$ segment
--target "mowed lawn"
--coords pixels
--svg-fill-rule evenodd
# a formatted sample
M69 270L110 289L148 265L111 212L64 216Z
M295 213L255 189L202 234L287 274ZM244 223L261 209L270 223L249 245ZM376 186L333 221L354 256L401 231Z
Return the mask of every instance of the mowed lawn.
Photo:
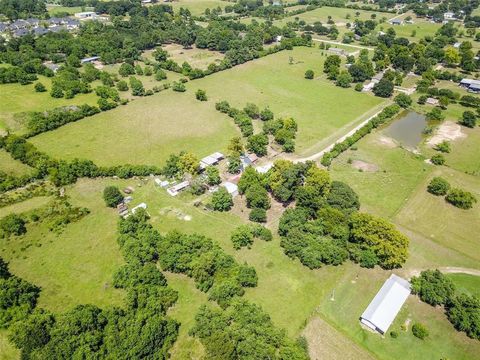
M480 298L480 276L465 274L457 273L459 274L447 274L447 277L451 279L454 283L458 291L470 295L474 295Z
M29 173L32 169L28 166L12 158L9 153L2 149L0 152L0 170L10 175L17 176L25 175Z
M200 158L216 151L225 151L229 140L239 133L232 120L227 116L216 111L213 102L198 102L191 87L186 93L178 93L168 90L149 97L137 99L126 105L62 127L56 130L39 135L30 140L41 150L56 158L70 159L77 158L88 158L100 165L108 166L127 163L134 164L163 165L169 155L183 150L192 152Z
M352 88L346 89L335 86L333 82L327 80L323 71L323 64L326 58L326 53L317 48L298 47L291 51L283 51L236 67L189 83L188 87L194 91L199 88L204 89L212 102L226 100L236 107L243 108L249 101L263 107L269 106L277 117L294 117L298 124L298 130L296 144L296 152L302 155L308 155L322 149L314 146L331 136L339 137L347 130L344 128L374 113L385 100L367 94L355 92ZM308 80L304 78L305 70L314 69L315 75L315 80Z

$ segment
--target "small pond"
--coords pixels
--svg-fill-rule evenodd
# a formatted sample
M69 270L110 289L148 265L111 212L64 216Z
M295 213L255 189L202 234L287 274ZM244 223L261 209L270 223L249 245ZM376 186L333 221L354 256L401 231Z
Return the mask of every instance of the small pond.
M385 130L385 134L396 140L403 146L407 148L414 149L417 147L422 140L423 136L423 131L427 125L427 121L425 116L416 112L410 111L409 112L403 113L389 126Z

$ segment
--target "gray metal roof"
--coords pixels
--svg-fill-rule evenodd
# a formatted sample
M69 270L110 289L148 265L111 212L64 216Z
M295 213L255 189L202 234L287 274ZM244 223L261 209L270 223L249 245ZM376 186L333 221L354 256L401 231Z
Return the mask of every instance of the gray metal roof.
M394 274L392 274L383 285L361 316L361 319L367 321L374 326L382 333L385 333L388 329L408 297L411 291L409 282Z

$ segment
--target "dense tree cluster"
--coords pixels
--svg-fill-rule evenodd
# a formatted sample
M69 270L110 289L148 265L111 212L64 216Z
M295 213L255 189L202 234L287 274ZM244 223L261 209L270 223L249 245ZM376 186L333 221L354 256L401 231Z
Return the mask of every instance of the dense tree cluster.
M296 200L296 207L287 209L281 217L278 231L282 239L281 244L288 256L299 259L303 264L311 268L318 268L324 264L339 265L349 258L366 267L380 266L389 269L401 266L407 259L408 239L385 220L366 214L357 212L360 206L357 194L347 185L340 182L331 182L327 171L318 169L314 164L294 164L279 160L267 174L265 182L276 199L282 201Z
M205 348L208 358L229 360L240 359L274 359L305 360L309 359L306 348L288 338L284 332L275 328L269 316L259 306L238 298L223 310L209 306L202 306L195 319L195 324L190 333L199 338Z
M228 255L215 243L210 239L198 234L187 235L176 232L172 232L163 237L159 237L158 244L158 256L161 267L165 270L185 274L195 280L197 288L204 292L208 292L209 299L217 302L220 306L225 308L229 305L233 298L244 295L244 287L255 287L257 284L257 276L255 270L246 264L241 265L236 262L232 256Z
M254 239L257 238L266 241L271 241L273 236L270 230L258 224L253 225L240 225L232 232L231 236L231 240L235 249L238 250L245 246L249 248L253 245Z

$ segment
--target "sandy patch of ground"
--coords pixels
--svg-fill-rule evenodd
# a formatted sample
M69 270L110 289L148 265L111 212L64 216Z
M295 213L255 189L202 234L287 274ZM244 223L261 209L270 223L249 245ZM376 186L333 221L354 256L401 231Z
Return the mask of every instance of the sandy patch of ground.
M378 171L378 166L374 164L365 162L360 160L353 160L352 164L350 165L356 169L366 172L374 172Z
M446 121L438 127L434 135L428 140L427 144L433 147L434 146L444 141L452 141L466 137L466 134L462 132L461 126L453 122L449 121Z
M394 139L391 138L387 136L381 136L378 138L378 142L379 144L388 148L393 148L397 147L397 144Z
M303 333L308 343L309 353L312 360L372 360L375 358L365 350L331 326L323 320L317 317L310 319Z

